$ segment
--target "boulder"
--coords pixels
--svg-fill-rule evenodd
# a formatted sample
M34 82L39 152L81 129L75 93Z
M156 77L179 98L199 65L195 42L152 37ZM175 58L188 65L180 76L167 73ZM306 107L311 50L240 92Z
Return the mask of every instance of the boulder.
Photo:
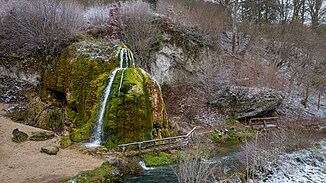
M57 146L52 145L48 145L46 146L45 146L41 148L41 152L44 153L51 155L56 155L58 153L59 149Z
M284 98L283 94L281 92L266 88L248 87L231 86L224 89L218 97L214 100L210 102L211 105L219 108L225 113L229 115L233 116L237 119L254 117L258 115L262 115L274 110L281 104Z
M54 132L48 131L40 131L36 132L32 132L30 137L29 140L34 141L42 141L54 138L55 136Z
M20 129L17 128L13 130L12 135L13 133L12 141L18 143L20 143L26 141L28 139L28 135L24 132L18 130Z

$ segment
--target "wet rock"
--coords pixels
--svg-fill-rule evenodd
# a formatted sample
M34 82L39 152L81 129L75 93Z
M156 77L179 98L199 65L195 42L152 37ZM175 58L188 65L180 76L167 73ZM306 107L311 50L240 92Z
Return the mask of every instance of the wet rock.
M19 129L17 128L13 130L12 135L13 133L12 141L17 143L21 143L27 140L28 138L28 134L24 133L26 132L19 131Z
M44 153L51 155L56 155L58 153L59 149L57 146L51 145L47 145L49 146L45 146L41 148L41 152Z
M271 89L266 88L246 87L230 86L232 87L228 87L211 102L209 103L213 106L220 108L224 112L238 119L249 117L253 117L259 115L267 113L276 109L283 101L284 97L282 93Z
M54 132L48 131L39 131L37 132L32 132L31 137L30 136L29 140L36 141L42 141L54 138L55 136Z

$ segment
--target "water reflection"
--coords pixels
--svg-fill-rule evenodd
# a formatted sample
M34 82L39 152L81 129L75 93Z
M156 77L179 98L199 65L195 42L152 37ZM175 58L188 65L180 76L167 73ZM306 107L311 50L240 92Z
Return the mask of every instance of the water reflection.
M126 177L125 178L123 181L125 183L178 183L177 178L173 171L173 165L169 165L171 166L167 166L155 167L155 169L145 170L143 170L139 173L135 175L130 175Z

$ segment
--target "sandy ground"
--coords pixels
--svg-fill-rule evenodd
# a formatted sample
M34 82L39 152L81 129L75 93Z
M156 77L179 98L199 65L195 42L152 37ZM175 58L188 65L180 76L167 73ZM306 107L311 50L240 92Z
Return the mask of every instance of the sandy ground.
M17 128L21 131L23 131L29 135L34 131L42 131L42 129L32 127L14 122L2 116L4 113L3 110L0 114L0 183L17 183L22 182L26 183L53 182L75 175L82 171L93 169L101 165L104 160L84 154L77 150L71 149L60 149L57 155L49 155L40 152L41 147L46 146L44 145L58 144L59 140L59 137L45 141L36 142L32 141L27 141L21 144L17 144L11 141L13 129ZM7 106L0 104L0 111Z

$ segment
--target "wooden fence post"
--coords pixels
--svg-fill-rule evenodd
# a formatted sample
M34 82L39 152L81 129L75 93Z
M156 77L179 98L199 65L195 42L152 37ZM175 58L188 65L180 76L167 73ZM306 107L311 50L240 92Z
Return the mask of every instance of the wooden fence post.
M139 154L143 153L142 152L142 151L141 148L142 150L141 144L142 143L138 143Z
M156 141L154 141L154 151L156 154Z

